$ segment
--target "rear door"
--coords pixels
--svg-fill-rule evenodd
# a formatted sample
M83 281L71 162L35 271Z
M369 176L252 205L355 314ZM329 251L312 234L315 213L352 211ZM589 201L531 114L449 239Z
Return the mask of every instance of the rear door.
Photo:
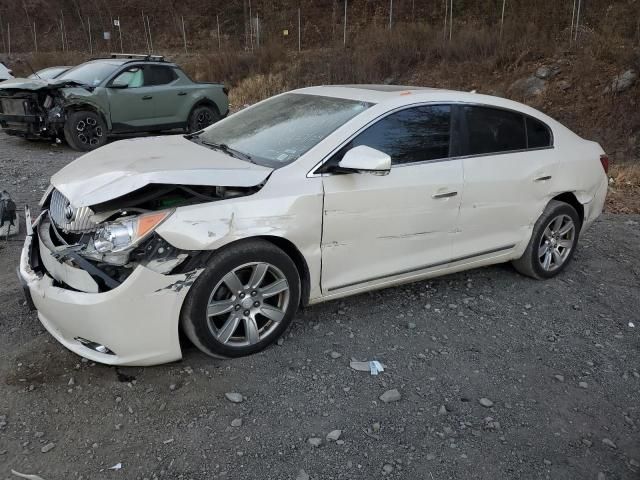
M143 65L132 65L119 72L107 85L107 93L109 101L111 119L114 131L127 131L144 130L157 124L154 91L153 87L145 84L145 78L147 74ZM119 86L126 86L126 88L113 88Z
M553 150L551 131L545 124L522 113L493 107L473 105L459 106L461 123L460 153L463 157L464 179L464 192L461 204L459 230L454 249L454 257L465 258L478 255L506 253L520 242L528 239L532 226L548 200L557 163Z
M427 270L444 266L451 256L463 183L462 160L450 158L450 144L452 125L450 105L424 105L405 109L389 114L356 136L331 159L323 182L325 193L323 221L322 256L322 289L327 294L422 273ZM331 170L348 150L359 145L365 145L389 154L393 160L389 175L381 176L364 173L342 173Z
M158 124L165 125L173 125L181 122L179 115L181 105L188 98L186 89L177 85L178 76L172 66L158 64L160 65L147 65L145 72L145 85L152 88L154 100L155 116Z

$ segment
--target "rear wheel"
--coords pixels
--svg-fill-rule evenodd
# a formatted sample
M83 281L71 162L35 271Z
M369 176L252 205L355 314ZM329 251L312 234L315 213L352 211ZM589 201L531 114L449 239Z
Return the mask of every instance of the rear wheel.
M531 239L522 257L513 262L514 267L522 274L538 279L545 279L553 277L562 271L571 260L577 246L581 224L580 218L574 207L566 203L552 200L547 206L534 227Z
M107 127L101 116L95 112L91 111L77 111L69 114L64 127L64 133L66 141L73 149L81 151L88 151L96 149L107 143Z
M194 108L190 113L187 124L187 130L191 133L202 130L221 119L219 112L215 107L207 105L202 105Z
M185 301L181 316L182 327L189 339L204 353L217 357L238 357L258 352L276 340L285 330L292 320L300 300L300 279L296 266L289 256L272 244L263 240L247 240L217 252L211 259L208 266L193 285Z

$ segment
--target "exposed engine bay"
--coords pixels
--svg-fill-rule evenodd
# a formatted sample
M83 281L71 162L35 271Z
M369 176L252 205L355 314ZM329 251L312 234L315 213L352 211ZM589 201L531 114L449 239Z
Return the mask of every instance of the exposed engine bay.
M82 86L73 80L51 84L32 89L6 88L0 89L0 125L5 133L30 138L46 137L51 138L64 138L63 130L67 114L67 109L75 103L64 91L65 88ZM84 88L90 91L92 87L84 86Z
M189 272L203 262L202 252L185 251L175 248L153 231L179 207L222 200L250 195L260 190L261 186L249 187L193 186L178 185L150 184L138 190L108 201L88 207L74 207L61 192L53 188L48 191L42 201L43 215L38 225L38 235L44 266L64 288L93 292L108 291L120 285L139 264L163 274ZM63 264L85 272L88 276L79 272L55 274L59 267L48 258L49 254L59 264Z

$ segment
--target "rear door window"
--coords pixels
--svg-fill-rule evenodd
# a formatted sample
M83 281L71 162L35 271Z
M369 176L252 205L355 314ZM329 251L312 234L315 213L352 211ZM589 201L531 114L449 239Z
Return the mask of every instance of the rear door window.
M423 106L408 108L386 116L357 136L342 149L332 163L340 160L348 150L361 145L365 145L391 155L393 165L412 163L449 157L451 121L451 107L447 105L437 105L433 106Z
M169 84L177 78L177 76L172 67L154 65L146 65L145 68L145 86L156 86Z
M466 126L466 138L461 147L461 155L476 155L523 150L527 149L527 141L524 115L516 112L488 107L470 106L463 106L462 110Z

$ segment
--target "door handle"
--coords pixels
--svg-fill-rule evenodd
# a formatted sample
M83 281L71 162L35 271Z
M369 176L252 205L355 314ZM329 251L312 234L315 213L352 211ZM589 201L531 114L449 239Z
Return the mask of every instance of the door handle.
M149 95L146 95L142 97L142 100L149 100L153 98L153 97Z
M533 181L537 182L551 180L552 178L552 176L551 175L548 175L544 176L538 177Z
M187 92L180 92L179 91L178 96L183 96L187 95Z
M451 191L449 192L440 193L434 194L433 193L432 198L437 199L443 198L447 198L457 196L458 192L456 191Z

